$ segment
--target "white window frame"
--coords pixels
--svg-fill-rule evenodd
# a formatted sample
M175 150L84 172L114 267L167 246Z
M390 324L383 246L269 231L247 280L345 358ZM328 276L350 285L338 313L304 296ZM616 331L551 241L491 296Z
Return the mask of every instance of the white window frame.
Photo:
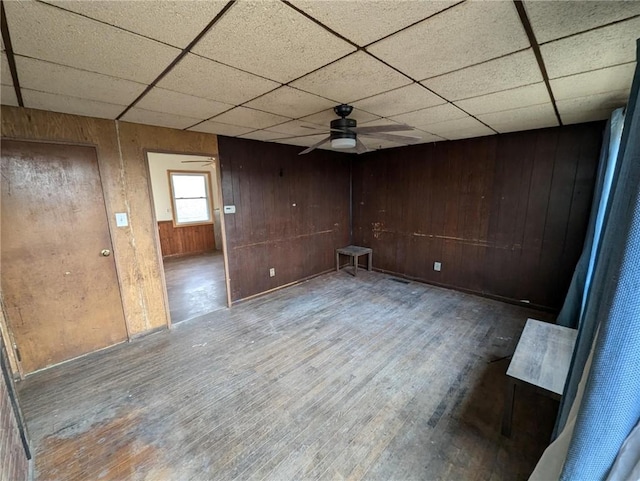
M168 176L172 208L172 213L173 223L175 227L202 225L213 224L213 208L212 195L211 172L205 171L168 170ZM208 220L202 221L181 222L178 220L176 204L176 197L174 192L173 175L182 176L196 176L205 178L205 184L208 215ZM182 197L179 199L202 199L202 197Z

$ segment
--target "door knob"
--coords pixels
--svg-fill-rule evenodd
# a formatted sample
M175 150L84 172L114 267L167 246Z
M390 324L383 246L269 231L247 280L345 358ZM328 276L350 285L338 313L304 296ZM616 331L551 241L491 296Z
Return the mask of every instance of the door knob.
M111 253L109 249L104 249L101 251L101 255L105 257L111 256L110 255Z

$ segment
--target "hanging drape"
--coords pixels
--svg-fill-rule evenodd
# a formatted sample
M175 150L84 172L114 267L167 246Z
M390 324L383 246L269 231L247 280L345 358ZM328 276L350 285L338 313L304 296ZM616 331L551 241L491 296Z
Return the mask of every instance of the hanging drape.
M556 324L572 328L578 328L585 306L597 255L600 244L605 215L608 211L610 196L614 174L616 167L624 120L624 109L620 108L614 111L611 117L606 124L601 151L589 222L585 236L585 240L581 256L576 266L569 289L562 308L556 320Z
M546 466L555 465L562 469L552 477L564 480L603 480L607 478L623 445L627 448L635 445L631 434L640 421L640 115L637 104L640 74L637 66L625 117L617 164L613 171L609 204L602 216L602 235L596 250L592 270L592 279L580 303L579 332L559 417L560 436L545 452L532 477L540 480ZM562 427L570 409L572 421L563 432ZM547 479L551 479L550 471L546 471Z
M582 254L577 264L567 297L556 321L557 324L573 328L579 328L579 332L554 431L553 438L555 438L561 429L565 426L571 407L576 396L577 388L582 375L584 366L592 344L597 326L597 319L591 315L585 323L585 308L590 295L594 268L600 250L604 225L610 209L615 174L619 165L618 157L624 122L624 108L614 111L605 128L591 213Z

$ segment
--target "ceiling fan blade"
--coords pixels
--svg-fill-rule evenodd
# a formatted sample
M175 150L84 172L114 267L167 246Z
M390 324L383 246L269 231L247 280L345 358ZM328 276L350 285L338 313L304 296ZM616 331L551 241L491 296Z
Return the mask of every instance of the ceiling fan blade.
M273 139L274 141L277 140L284 140L300 138L308 137L313 136L317 136L321 134L325 134L329 133L329 132L325 130L323 131L319 131L315 133L309 134L292 136L286 137L282 137Z
M356 148L355 146L356 153L361 154L367 152L368 152L368 148L357 138L356 139Z
M301 128L309 129L314 130L318 130L324 132L326 132L326 128L318 126L318 127L306 125L300 125Z
M389 125L373 126L355 127L348 130L358 133L364 133L387 132L402 131L413 130L413 127L405 124L387 124Z
M310 152L320 146L331 140L331 137L329 136L304 150L297 155L302 155Z
M358 134L367 137L377 138L394 142L408 144L414 144L419 143L422 139L418 137L404 136L391 134L381 133L360 133Z

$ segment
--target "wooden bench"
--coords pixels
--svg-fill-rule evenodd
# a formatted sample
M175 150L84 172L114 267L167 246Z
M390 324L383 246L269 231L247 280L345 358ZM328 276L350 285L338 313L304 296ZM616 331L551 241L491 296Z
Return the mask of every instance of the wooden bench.
M354 267L354 276L357 276L358 262L358 257L364 255L368 255L368 265L367 270L370 271L372 270L372 249L353 245L345 247L336 249L336 271L339 271L340 267L340 255L345 255L350 257L351 263Z
M576 330L528 318L507 371L507 390L502 425L502 434L510 437L511 430L514 398L516 385L528 385L556 399L561 399L572 356L577 334Z

